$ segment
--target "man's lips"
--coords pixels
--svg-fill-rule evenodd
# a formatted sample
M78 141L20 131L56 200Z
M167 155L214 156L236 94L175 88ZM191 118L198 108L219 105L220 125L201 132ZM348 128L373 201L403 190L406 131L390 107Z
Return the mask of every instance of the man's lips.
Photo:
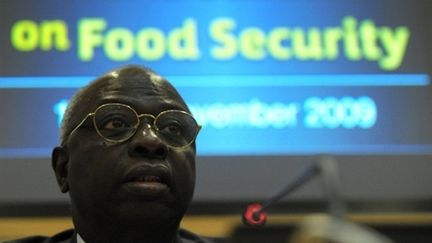
M159 182L167 184L169 184L170 180L171 177L169 167L163 164L142 164L144 165L139 165L131 168L125 173L124 180L122 181L127 182L142 181L143 182L147 181L152 182Z
M171 176L169 168L165 165L161 164L152 164L150 165L142 165L134 167L128 171L124 177L123 184L126 189L131 193L143 195L148 196L158 196L163 194L169 191L170 186L171 182Z

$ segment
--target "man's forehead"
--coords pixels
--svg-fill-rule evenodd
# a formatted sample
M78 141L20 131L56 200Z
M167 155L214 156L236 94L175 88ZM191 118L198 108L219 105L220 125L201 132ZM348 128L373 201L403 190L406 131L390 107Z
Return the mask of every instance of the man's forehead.
M89 86L90 90L94 85L94 89L105 90L110 90L133 89L137 89L137 88L151 91L172 89L167 81L158 75L147 72L138 73L140 75L134 74L122 74L117 72L113 72L104 76Z
M185 110L188 110L182 98L171 84L159 75L152 73L147 73L148 75L138 77L134 76L130 77L126 75L124 77L114 72L95 82L88 87L89 91L87 95L92 98L94 106L102 103L106 103L115 101L121 103L126 103L130 105L139 105L144 103L174 108Z
M120 103L128 105L135 109L139 112L151 113L155 112L157 113L166 110L171 110L171 109L188 111L186 105L180 100L165 96L148 95L140 96L131 95L131 93L122 93L110 92L101 97L95 105L98 106L108 103Z

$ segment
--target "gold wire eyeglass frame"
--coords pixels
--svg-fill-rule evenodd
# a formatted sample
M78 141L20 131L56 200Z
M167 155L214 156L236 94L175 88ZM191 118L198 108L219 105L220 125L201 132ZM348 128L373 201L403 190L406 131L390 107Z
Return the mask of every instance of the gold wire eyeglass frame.
M67 135L63 141L62 145L64 145L70 136L78 130L85 122L89 117L92 117L93 125L98 135L105 140L109 142L116 143L121 143L126 141L134 136L140 125L142 117L148 117L153 119L153 123L152 126L154 130L159 135L159 129L156 125L156 120L162 115L171 112L181 113L186 115L190 117L195 122L196 128L191 140L187 144L180 146L174 146L168 143L163 139L167 146L179 149L185 148L194 142L201 128L191 114L185 111L179 110L166 110L161 112L156 116L149 114L139 114L130 106L125 104L119 103L108 103L98 106L95 111L87 114L81 122ZM110 139L106 137L100 132L96 123L95 115L98 110L107 106L112 106L112 105L124 107L130 110L134 113L137 118L138 122L133 126L134 132L128 136L122 139L117 140L115 139Z

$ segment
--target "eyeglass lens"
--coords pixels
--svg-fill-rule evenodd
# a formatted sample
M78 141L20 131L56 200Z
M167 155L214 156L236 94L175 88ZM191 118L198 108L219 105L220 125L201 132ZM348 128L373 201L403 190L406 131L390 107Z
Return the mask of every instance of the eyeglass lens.
M124 141L134 135L139 125L140 121L137 113L131 107L120 104L107 104L100 107L95 111L94 118L95 127L100 135L106 139L112 141ZM198 126L194 118L185 112L173 110L169 110L159 114L154 122L155 130L160 138L168 144L175 147L182 147L192 142L196 134Z

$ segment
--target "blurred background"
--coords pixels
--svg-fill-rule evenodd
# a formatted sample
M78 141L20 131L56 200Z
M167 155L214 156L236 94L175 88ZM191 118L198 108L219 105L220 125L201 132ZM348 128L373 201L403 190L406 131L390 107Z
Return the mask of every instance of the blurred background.
M241 222L240 215L248 203L264 201L279 191L300 169L316 160L317 155L330 154L337 160L343 197L347 205L349 219L363 224L431 226L432 179L432 92L430 77L432 70L432 18L429 13L432 3L425 0L403 1L399 0L351 1L327 0L316 1L248 0L162 0L158 1L80 0L55 1L1 0L0 5L0 131L0 240L35 234L51 234L70 226L67 195L62 195L58 189L50 165L50 150L59 143L58 128L68 100L75 91L95 77L122 65L137 64L148 66L169 79L185 98L198 121L203 127L198 137L197 182L195 197L184 226L203 234L226 236ZM322 181L318 177L269 209L269 222L287 225L295 224L306 215L325 212L327 203L322 188Z

